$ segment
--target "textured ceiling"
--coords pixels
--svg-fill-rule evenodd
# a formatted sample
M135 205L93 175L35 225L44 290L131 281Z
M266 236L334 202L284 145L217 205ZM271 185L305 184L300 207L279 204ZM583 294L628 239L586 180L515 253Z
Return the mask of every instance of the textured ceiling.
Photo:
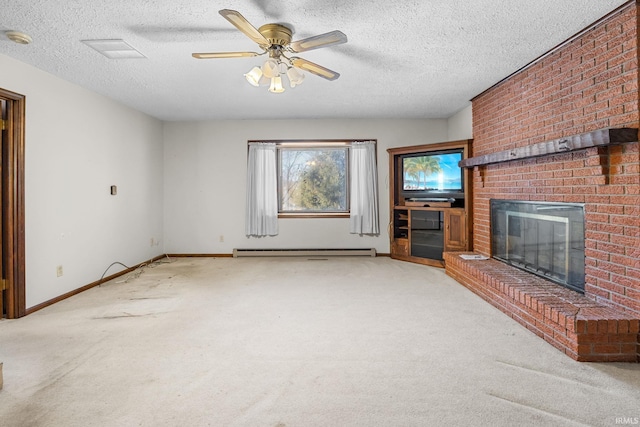
M34 39L31 45L17 45L0 34L0 52L164 120L332 118L446 118L467 106L471 98L624 3L620 0L420 0L354 0L213 1L209 0L115 0L95 2L76 0L24 0L4 3L0 9L0 29L26 32ZM248 84L242 75L263 61L264 57L198 60L191 57L192 52L257 50L257 46L217 13L222 8L238 10L256 27L266 23L286 23L294 29L294 40L338 29L347 35L349 43L303 53L299 56L339 72L342 76L333 83L308 73L302 85L278 95ZM110 60L82 43L85 39L123 39L145 55L146 59Z

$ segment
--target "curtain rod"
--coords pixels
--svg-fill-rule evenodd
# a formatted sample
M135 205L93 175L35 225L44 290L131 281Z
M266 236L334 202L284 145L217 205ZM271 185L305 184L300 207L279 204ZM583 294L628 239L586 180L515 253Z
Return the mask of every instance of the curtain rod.
M247 143L260 143L258 142L274 143L278 144L279 143L348 143L362 141L372 141L377 142L377 138L361 138L357 139L353 138L347 139L292 139L262 140L248 140Z

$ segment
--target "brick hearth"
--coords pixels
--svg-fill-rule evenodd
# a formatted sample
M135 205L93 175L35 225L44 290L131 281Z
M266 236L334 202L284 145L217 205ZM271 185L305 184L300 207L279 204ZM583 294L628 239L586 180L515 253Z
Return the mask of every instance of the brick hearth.
M640 317L640 149L637 141L622 144L473 166L472 206L473 214L473 251L491 257L490 234L490 199L583 204L585 208L585 293L569 295L560 287L561 297L554 293L549 303L542 299L543 311L551 313L551 318L541 317L539 299L535 308L519 302L521 297L528 301L555 285L525 273L494 261L464 262L449 254L446 259L446 271L554 345L578 360L631 360L626 355L633 345L628 341L634 333L637 352L637 321ZM545 142L610 128L640 128L638 49L639 3L631 1L592 26L473 99L473 133L472 156L479 157L506 151L524 152ZM634 332L623 332L627 321ZM503 296L518 293L517 298ZM496 286L507 292L496 292Z
M444 254L446 273L543 339L575 360L595 362L637 362L640 321L632 315L597 302L573 291L495 260L464 260L458 256L462 253L450 252Z

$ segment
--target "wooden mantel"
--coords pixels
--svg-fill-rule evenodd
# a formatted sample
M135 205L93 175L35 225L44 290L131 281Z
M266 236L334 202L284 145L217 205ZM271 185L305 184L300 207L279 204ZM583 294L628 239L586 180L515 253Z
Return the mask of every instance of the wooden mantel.
M594 147L603 147L625 143L635 142L639 141L637 128L606 128L590 132L534 144L526 146L470 158L460 161L459 166L466 168L471 168L485 165L525 159L579 150Z

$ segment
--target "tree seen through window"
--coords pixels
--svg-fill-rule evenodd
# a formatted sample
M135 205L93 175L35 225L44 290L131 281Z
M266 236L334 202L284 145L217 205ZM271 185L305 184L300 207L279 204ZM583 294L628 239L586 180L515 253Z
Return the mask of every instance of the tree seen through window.
M347 147L323 148L294 148L280 147L279 182L279 212L316 212L320 213L335 212L348 212L347 191L347 179L348 151Z

